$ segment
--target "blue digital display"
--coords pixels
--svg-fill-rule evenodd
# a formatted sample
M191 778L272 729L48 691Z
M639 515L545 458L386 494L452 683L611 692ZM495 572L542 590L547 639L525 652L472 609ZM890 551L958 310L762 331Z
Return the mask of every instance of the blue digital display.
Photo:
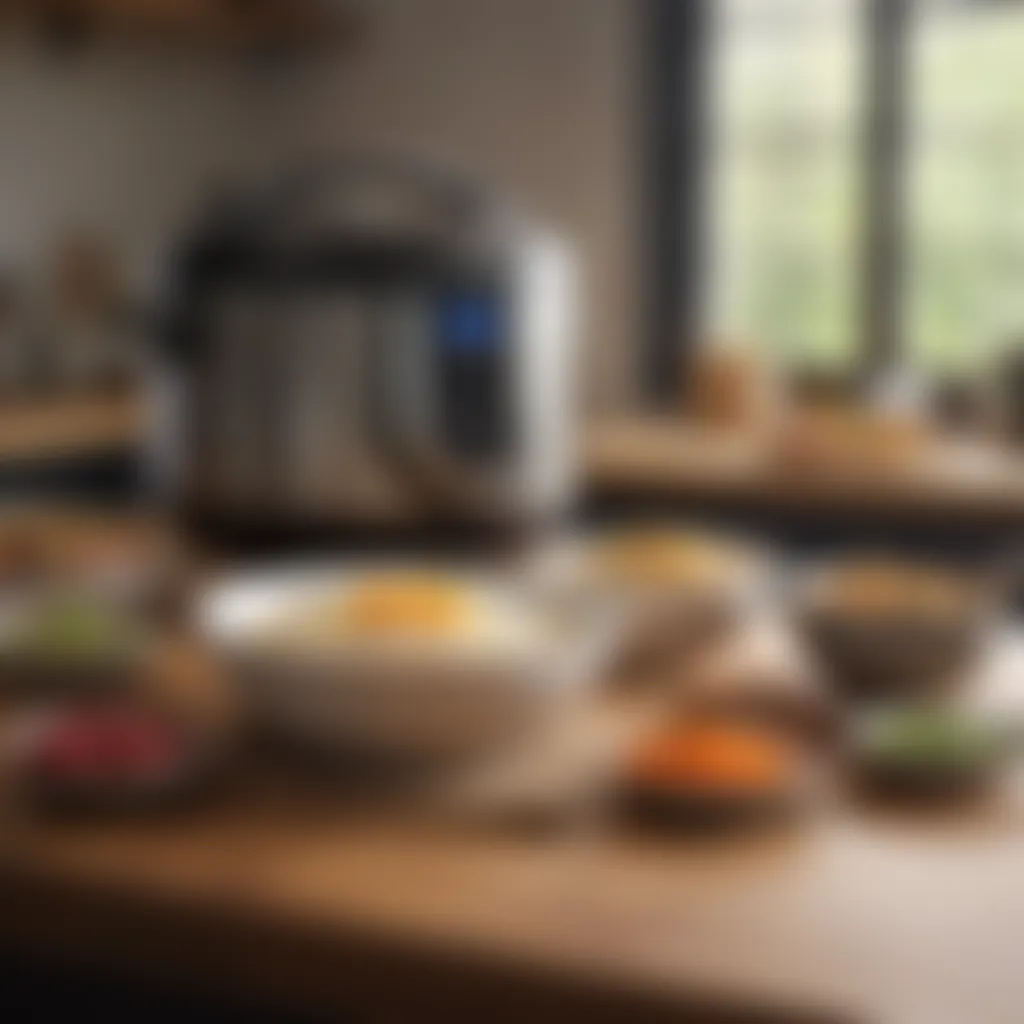
M501 328L499 311L493 297L480 294L460 294L446 297L442 302L440 313L440 335L445 346L455 351L467 353L489 351L501 343Z

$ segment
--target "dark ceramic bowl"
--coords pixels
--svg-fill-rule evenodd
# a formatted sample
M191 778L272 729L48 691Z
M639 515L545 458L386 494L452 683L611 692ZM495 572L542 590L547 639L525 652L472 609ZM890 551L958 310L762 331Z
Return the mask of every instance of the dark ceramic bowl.
M881 556L864 556L815 570L797 580L794 603L797 621L810 648L839 690L847 696L875 698L911 698L945 692L964 680L982 644L1000 599L991 582L960 570Z
M152 637L134 616L97 598L81 594L48 594L6 604L0 613L0 691L27 697L67 696L77 698L102 697L128 688L139 678L151 648Z
M949 691L966 678L968 669L978 654L986 628L986 617L982 612L944 619L908 614L884 617L857 616L820 608L806 608L800 616L801 631L822 667L841 692L850 697L914 697Z
M875 796L931 801L970 797L987 790L997 781L1014 751L1016 739L1009 728L967 713L948 709L903 708L879 711L863 716L855 725L850 741L848 755L854 781L861 790Z
M642 826L672 831L731 832L780 824L797 817L804 801L797 787L759 791L745 790L716 790L694 789L671 785L655 786L627 783L620 792L620 806L629 819Z
M165 735L169 746L162 762L145 770L130 766L119 770L85 771L56 768L47 760L46 749L57 730L66 729L69 723L93 720L98 716L109 715L113 705L94 707L71 706L33 715L25 721L14 752L14 772L21 794L40 811L62 814L116 814L158 811L187 803L203 790L220 758L216 746L209 737L173 716L151 708L121 704L115 714L139 716L147 728L155 728Z

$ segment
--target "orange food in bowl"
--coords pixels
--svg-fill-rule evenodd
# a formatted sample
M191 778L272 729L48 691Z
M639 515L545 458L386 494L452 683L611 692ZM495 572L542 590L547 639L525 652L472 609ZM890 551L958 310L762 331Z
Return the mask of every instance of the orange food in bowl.
M792 753L782 742L754 727L745 724L714 721L683 723L670 728L649 739L636 750L629 767L630 778L642 786L665 788L677 787L689 790L748 791L777 790L790 782L794 767Z
M351 593L340 609L341 626L352 634L372 636L386 634L416 633L449 635L465 627L470 614L469 599L464 589L456 583L428 577L397 575L364 582Z

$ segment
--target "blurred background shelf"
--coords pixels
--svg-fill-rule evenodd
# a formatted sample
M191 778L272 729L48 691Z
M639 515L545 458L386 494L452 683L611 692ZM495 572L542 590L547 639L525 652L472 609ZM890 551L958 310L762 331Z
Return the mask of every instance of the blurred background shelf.
M679 419L631 418L599 423L587 434L587 477L596 496L670 502L708 502L758 512L798 515L850 515L891 519L943 521L949 523L1024 523L1024 465L1017 454L989 441L962 442L936 437L908 456L846 465L838 460L802 467L784 465L762 435L688 425Z
M53 399L0 408L0 467L53 460L82 459L133 453L139 448L144 424L144 404L139 394L128 392L115 396L89 396Z
M28 17L45 28L71 35L99 33L149 40L246 46L278 45L295 46L318 44L344 37L353 26L355 18L350 4L323 0L258 0L251 2L224 0L20 0L8 8L8 15Z
M946 520L952 523L1024 523L1024 466L1016 455L993 444L938 441L912 459L893 464L849 466L813 471L781 466L759 437L689 425L678 419L626 418L594 422L586 436L586 478L589 493L597 499L723 504L751 511L783 514L842 513L889 518ZM135 455L141 444L145 420L144 402L140 394L128 391L115 395L68 397L21 403L0 410L0 465Z

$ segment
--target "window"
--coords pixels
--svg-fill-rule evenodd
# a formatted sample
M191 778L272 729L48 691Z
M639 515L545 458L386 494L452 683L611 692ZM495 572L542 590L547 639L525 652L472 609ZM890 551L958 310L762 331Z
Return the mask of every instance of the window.
M985 363L1007 341L1024 333L1024 6L1011 0L959 1L918 0L913 33L908 42L908 106L910 111L906 164L906 246L903 321L906 350L911 364L936 373L961 372Z
M720 0L715 23L711 128L712 154L710 239L712 266L709 318L715 330L734 338L747 339L786 359L826 370L850 365L855 347L856 258L860 248L856 212L861 186L856 134L862 119L856 0Z
M1024 0L673 0L704 6L706 27L701 40L685 39L674 48L675 60L687 62L698 44L707 52L705 86L682 101L701 104L706 121L705 192L688 187L687 194L702 210L682 208L672 227L701 233L706 299L695 322L676 325L676 335L695 340L711 332L762 348L795 368L844 375L866 367L902 363L936 376L981 368L1009 341L1024 334Z

